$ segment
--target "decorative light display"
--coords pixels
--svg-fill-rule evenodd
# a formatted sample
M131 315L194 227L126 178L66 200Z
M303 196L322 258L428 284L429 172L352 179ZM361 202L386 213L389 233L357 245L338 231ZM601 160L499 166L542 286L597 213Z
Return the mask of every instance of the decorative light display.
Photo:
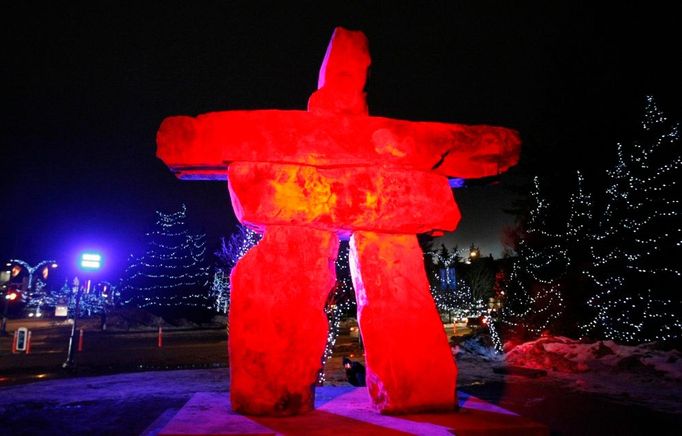
M593 221L592 208L593 210L591 195L584 190L584 178L581 172L577 170L577 188L570 196L569 202L570 209L567 223L566 234L568 238L573 240L578 239L587 239L591 238L592 225Z
M344 317L351 316L357 316L357 307L355 298L355 294L350 273L349 260L349 246L347 241L342 241L339 247L339 253L335 262L336 270L336 284L329 296L325 304L325 311L328 321L328 331L327 340L322 360L323 364L332 357L334 348L339 331L341 321ZM325 379L323 369L318 374L318 384L324 383Z
M229 292L230 288L229 283L229 277L222 268L217 268L214 273L210 296L213 303L213 307L217 313L227 314L229 310Z
M35 272L40 271L46 280L48 268L57 268L59 264L54 260L43 260L34 266L30 266L27 262L19 259L11 259L8 264L13 265L11 277L15 277L21 273L22 268L28 273L28 290L30 291L33 289Z
M529 281L525 275L529 269L522 259L518 259L513 265L506 293L507 298L498 319L500 323L512 328L521 328L526 335L538 336L550 327L551 323L559 317L563 309L563 298L559 286Z
M680 207L679 181L682 164L679 140L679 124L670 122L657 106L653 98L648 96L638 139L629 147L618 143L616 164L607 172L608 180L604 209L590 252L595 262L584 272L592 281L596 289L588 302L593 311L594 317L580 327L583 334L629 343L666 340L678 337L682 334L682 324L680 320L680 243L682 232L679 219Z
M460 250L456 247L454 247L451 253L443 243L440 250L427 252L426 254L432 256L432 262L438 269L438 277L440 285L440 289L443 291L450 290L456 290L457 285L456 270L456 264L461 262Z
M54 301L46 285L50 270L58 267L56 260L44 260L33 266L22 260L18 259L13 259L9 261L8 266L12 264L11 277L15 278L24 271L28 276L27 289L21 293L22 300L26 303L26 308L29 312L29 316L40 316L41 312L41 308L54 307Z
M153 230L147 233L147 252L139 257L131 256L120 286L121 295L125 304L129 304L163 313L167 312L172 308L210 308L212 303L209 299L208 268L205 264L206 243L204 234L196 235L190 234L186 221L186 208L183 204L181 210L168 214L156 211L157 218Z
M532 206L530 210L525 237L519 242L518 257L513 263L512 270L507 281L505 304L500 313L498 321L507 328L522 329L521 334L535 336L539 335L551 325L561 314L564 307L560 281L569 263L566 252L561 243L563 237L561 233L551 228L549 217L549 202L541 195L539 178L535 176L531 193Z
M242 224L237 224L235 232L231 234L229 238L221 238L221 247L214 253L220 262L220 267L228 277L232 269L241 258L262 239L261 234L250 229Z
M489 310L487 315L484 318L484 323L488 328L495 352L499 353L503 352L503 347L502 340L496 326L496 317L494 317L492 311Z
M462 258L457 247L454 247L451 252L443 243L440 249L433 251L424 252L426 257L430 257L431 261L426 263L436 268L426 268L429 273L430 291L437 308L440 313L446 313L451 321L454 312L462 308L463 304L468 300L467 296L461 295L467 291L459 286L456 273L456 264L461 262Z
M549 203L539 194L539 180L535 178L527 231L519 245L518 256L507 284L507 299L499 321L508 327L521 327L532 334L538 335L564 312L576 326L574 334L629 343L668 340L682 336L681 303L677 291L680 287L680 241L682 232L679 219L680 197L677 187L682 165L679 148L679 124L669 122L651 97L647 98L639 139L630 146L617 144L616 164L607 172L607 183L598 222L594 221L592 197L585 191L583 174L578 172L576 189L570 197L565 231L561 231L560 220L550 215ZM549 317L538 317L545 312Z
M229 239L221 238L221 246L214 254L218 259L220 264L215 270L210 292L210 299L213 308L216 312L228 315L230 304L230 273L238 261L253 247L262 239L260 234L238 223L237 229L234 233L230 235ZM227 330L229 335L229 316L227 322Z
M485 296L477 294L474 290L469 279L465 278L464 274L458 277L456 271L458 265L462 268L472 268L472 259L476 265L480 260L480 250L472 244L471 248L467 250L458 249L456 245L451 251L443 245L436 251L428 251L424 252L428 263L436 267L429 272L430 291L438 311L442 314L447 314L449 323L456 319L465 319L469 317L478 317L488 314L482 299ZM475 257L470 255L476 253ZM429 257L432 262L428 262Z

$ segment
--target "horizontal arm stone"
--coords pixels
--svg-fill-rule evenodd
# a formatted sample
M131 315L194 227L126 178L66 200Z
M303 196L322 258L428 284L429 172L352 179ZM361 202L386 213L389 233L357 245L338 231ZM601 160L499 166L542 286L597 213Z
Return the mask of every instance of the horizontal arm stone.
M435 231L453 231L460 220L460 215L446 177L426 172L401 170L378 167L355 167L322 169L310 166L283 164L238 162L230 165L228 173L231 197L236 216L241 222L259 227L271 225L299 225L340 232L363 230L379 232L414 234Z
M377 165L434 172L446 176L468 178L484 177L499 174L518 162L520 142L517 132L509 129L482 125L473 126L430 122L414 122L378 117L316 114L302 111L256 110L215 112L196 117L178 116L165 118L157 134L157 156L182 179L222 179L228 163L238 161L296 163L321 167L331 167Z

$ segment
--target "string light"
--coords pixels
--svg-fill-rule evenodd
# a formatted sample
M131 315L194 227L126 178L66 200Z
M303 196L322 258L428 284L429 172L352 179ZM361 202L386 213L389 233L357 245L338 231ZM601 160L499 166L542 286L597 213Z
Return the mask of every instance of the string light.
M627 147L621 143L616 144L616 164L606 172L607 180L602 209L597 221L592 215L592 199L584 188L584 176L578 171L576 188L570 197L565 232L550 229L550 205L540 194L539 178L535 178L531 197L534 206L530 210L526 234L520 244L507 287L507 301L502 311L500 322L510 327L523 326L529 333L540 334L564 310L576 323L581 335L627 342L642 342L673 339L682 335L682 325L679 319L680 299L665 298L680 286L679 250L681 235L679 216L680 199L676 187L682 162L679 151L679 129L677 124L670 124L652 99L648 96L639 140ZM554 305L554 315L547 319L537 317ZM549 303L551 292L556 292L556 302ZM565 301L560 291L571 297Z
M336 274L336 285L328 297L325 306L325 312L328 322L328 335L322 359L322 365L332 357L334 348L339 331L342 318L348 316L356 316L357 310L355 295L350 272L349 257L349 245L347 241L341 241L337 258L335 262ZM325 380L324 372L322 368L318 374L318 384L323 384Z
M561 285L562 280L566 274L571 263L564 234L574 238L585 229L584 219L590 216L588 198L582 190L582 175L578 172L578 189L571 199L572 211L566 224L565 233L551 229L550 203L542 194L539 177L534 177L531 195L531 206L526 232L518 247L518 255L512 265L512 269L504 287L505 300L496 320L500 325L512 330L520 328L526 334L536 337L549 328L562 314L565 308ZM490 323L497 334L494 321ZM495 347L501 349L501 343Z
M132 304L142 308L161 310L172 308L190 307L195 308L210 308L215 304L210 297L208 268L205 264L206 242L205 234L192 235L186 223L187 211L184 203L180 211L169 213L156 212L156 221L152 230L146 233L147 243L147 252L139 257L131 255L121 283L120 290L124 304Z
M250 249L256 245L262 238L260 234L240 224L239 224L235 232L226 240L226 238L221 238L221 245L219 250L214 253L219 260L221 265L217 267L214 273L210 294L210 298L213 303L213 309L219 313L228 314L229 310L231 286L230 283L230 273L236 264Z
M609 185L606 191L606 207L590 250L594 263L583 273L594 283L595 293L587 300L594 313L593 317L581 326L582 334L631 343L673 339L682 335L682 324L679 318L680 301L664 297L675 294L670 289L679 289L681 272L679 268L680 226L678 215L680 202L676 187L682 165L682 159L679 155L679 126L668 122L667 117L660 111L653 98L648 96L641 124L640 138L628 149L622 144L617 144L617 162L607 173Z

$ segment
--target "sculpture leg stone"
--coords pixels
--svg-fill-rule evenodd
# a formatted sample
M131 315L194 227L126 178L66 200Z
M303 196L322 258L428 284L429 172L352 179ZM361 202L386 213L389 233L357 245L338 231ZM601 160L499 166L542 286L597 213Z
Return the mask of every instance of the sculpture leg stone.
M268 226L265 231L263 239L238 262L231 275L231 294L229 351L231 386L231 402L233 410L243 414L279 416L296 415L313 409L315 385L327 338L327 319L324 312L324 303L335 282L334 261L338 252L338 237L332 232L294 226Z
M441 321L430 293L423 262L423 256L415 235L396 235L367 232L355 232L351 239L350 265L358 306L358 318L366 352L368 390L375 407L383 414L413 413L421 411L452 410L456 403L456 382L457 370Z

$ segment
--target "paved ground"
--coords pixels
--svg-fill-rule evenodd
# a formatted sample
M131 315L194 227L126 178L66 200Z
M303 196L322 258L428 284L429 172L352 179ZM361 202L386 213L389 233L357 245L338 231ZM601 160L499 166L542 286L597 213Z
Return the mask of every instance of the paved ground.
M76 374L59 369L65 358L68 328L48 326L39 333L31 355L9 354L8 338L0 339L0 435L87 435L140 435L164 417L169 418L197 392L216 392L228 395L229 379L226 363L226 335L224 329L166 331L162 350L156 347L156 332L102 333L94 330L86 334L85 349L78 357L79 368ZM472 355L459 355L458 389L550 426L554 434L679 434L679 424L682 420L682 406L679 401L658 402L665 407L630 396L579 392L570 382L552 376L533 378L495 373L493 369L497 364ZM363 360L356 338L340 336L333 359L325 367L327 386L347 386L341 364L341 356L355 354L355 359ZM661 384L660 395L681 398L678 386ZM192 368L202 369L143 372L128 372L153 368ZM405 358L409 358L409 344L405 344ZM88 378L87 374L104 374Z
M140 435L165 413L166 419L185 404L195 392L221 392L228 396L229 383L228 370L224 368L212 369L145 372L89 377L66 378L0 388L0 413L1 433L9 435L88 435ZM474 395L549 426L555 434L579 435L600 434L679 434L679 424L682 420L682 413L669 413L652 410L622 398L606 398L595 394L577 393L560 384L517 376L506 376L486 371L486 362L469 360L460 363L460 390ZM342 382L334 382L338 386L349 386Z

